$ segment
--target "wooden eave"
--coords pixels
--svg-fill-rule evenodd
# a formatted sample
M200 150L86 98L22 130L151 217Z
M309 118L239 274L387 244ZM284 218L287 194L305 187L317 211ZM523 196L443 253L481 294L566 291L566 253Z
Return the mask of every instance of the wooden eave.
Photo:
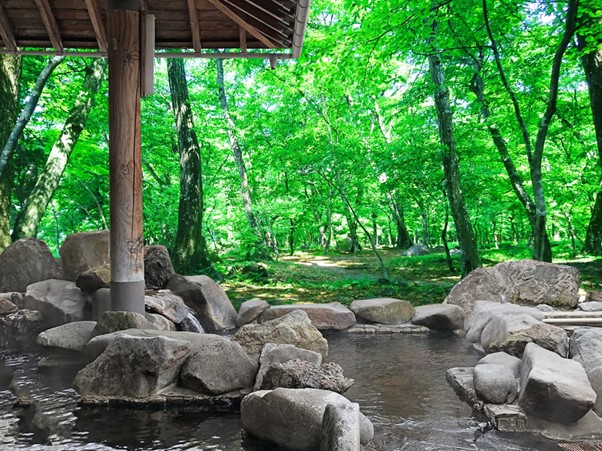
M155 44L156 56L171 57L177 56L196 57L268 57L265 52L276 54L278 58L295 58L299 56L303 43L309 0L145 0L143 13L155 15ZM0 0L0 53L73 55L84 53L88 56L106 56L107 49L106 26L106 0Z

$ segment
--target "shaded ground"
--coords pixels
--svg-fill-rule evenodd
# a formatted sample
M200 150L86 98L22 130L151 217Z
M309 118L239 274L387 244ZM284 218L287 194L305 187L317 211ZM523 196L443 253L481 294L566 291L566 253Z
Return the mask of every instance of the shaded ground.
M324 303L336 301L348 304L353 300L381 296L389 296L411 301L415 305L442 302L455 283L460 280L459 275L450 273L443 254L433 254L416 257L405 257L400 250L384 248L381 252L387 268L390 283L385 284L378 280L382 278L377 259L373 253L366 251L355 254L326 254L314 252L299 252L292 256L281 257L278 261L267 263L269 279L253 279L236 276L221 283L236 306L245 300L255 298L265 299L272 304L287 304L299 302ZM571 261L557 261L561 263L576 266L582 272L582 288L590 290L602 290L602 259L579 259ZM483 254L485 266L492 266L500 261L514 258L502 255L497 251L485 252ZM453 262L456 269L460 268L459 257L455 256Z

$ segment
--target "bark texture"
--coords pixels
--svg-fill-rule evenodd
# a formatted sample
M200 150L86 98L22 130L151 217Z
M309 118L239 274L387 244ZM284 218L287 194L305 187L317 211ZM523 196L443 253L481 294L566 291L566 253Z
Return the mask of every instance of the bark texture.
M211 267L207 251L206 241L202 233L203 201L202 168L199 143L194 129L193 118L186 79L184 59L169 59L168 64L168 75L172 104L177 131L180 162L180 187L178 217L178 226L174 245L171 255L174 267L179 274L192 274L199 270L204 271Z

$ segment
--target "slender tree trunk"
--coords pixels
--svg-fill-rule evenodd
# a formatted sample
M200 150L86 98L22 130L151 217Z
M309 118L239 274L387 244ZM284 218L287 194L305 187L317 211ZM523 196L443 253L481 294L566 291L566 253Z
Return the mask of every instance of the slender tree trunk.
M173 249L171 254L175 270L182 274L193 274L199 271L204 272L211 269L206 242L202 232L203 210L203 198L202 167L199 144L193 122L193 118L186 79L184 59L169 59L167 63L170 91L177 132L180 167L180 188L178 212L178 226Z
M84 128L89 114L93 106L95 95L99 88L107 64L106 60L98 58L86 67L86 73L81 92L70 112L62 131L52 149L45 165L32 191L25 202L24 206L17 218L13 232L13 240L25 237L35 237L40 223L48 205L60 183L61 178L66 167L70 156Z
M602 50L600 46L602 39L598 33L598 49L582 55L581 60L588 86L589 95L595 131L598 154L598 164L602 170ZM595 255L602 255L602 180L601 178L600 188L597 193L587 231L583 251ZM583 50L587 44L584 36L578 33L577 37L580 50ZM602 7L598 6L591 12L602 13ZM592 22L602 28L602 21L598 20ZM592 19L586 15L584 18Z
M446 204L445 213L444 225L442 230L441 237L445 252L446 257L446 261L449 269L452 274L455 274L455 270L448 243L447 234L449 222L449 206L450 205ZM444 192L443 194L445 197L446 195Z
M464 197L461 187L461 181L456 144L453 131L452 113L450 103L450 95L445 83L444 71L439 53L436 49L428 58L430 73L435 86L435 92L434 96L438 119L438 125L441 144L441 157L445 175L446 191L462 254L462 273L464 277L473 270L481 266L481 262L473 230L465 204ZM433 22L433 29L436 34L436 22Z
M42 92L50 76L56 67L64 60L65 56L54 56L47 64L41 72L36 81L32 90L28 95L28 99L19 117L3 147L2 153L0 155L0 179L2 179L4 172L14 153L22 133L29 121L37 105Z
M391 209L393 213L393 218L396 226L396 230L397 234L395 242L395 247L399 249L404 249L408 248L412 245L412 241L409 234L405 221L403 206L399 200L395 199L391 195Z
M222 59L216 59L218 94L220 102L228 127L227 131L232 152L238 169L239 175L241 194L243 205L249 226L256 237L258 250L257 256L261 258L269 258L268 245L261 231L255 214L253 208L247 172L242 150L239 142L234 132L236 128L236 124L231 116L225 89L223 63Z
M8 139L16 121L19 99L19 94L21 75L21 56L0 55L0 105L2 105L2 114L0 114L0 142L3 146ZM0 252L11 243L10 231L10 215L12 178L10 168L10 159L8 159L5 167L9 169L1 171L0 178Z

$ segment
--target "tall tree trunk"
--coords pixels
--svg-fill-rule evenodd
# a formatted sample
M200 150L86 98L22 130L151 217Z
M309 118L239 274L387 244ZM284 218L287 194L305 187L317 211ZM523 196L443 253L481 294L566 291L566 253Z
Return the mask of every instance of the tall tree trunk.
M228 128L227 132L229 139L231 148L239 173L241 196L248 224L255 236L257 241L258 251L257 255L261 258L265 258L269 257L268 248L265 238L261 231L256 217L253 208L246 167L241 146L235 134L236 125L231 115L225 89L223 63L222 59L216 59L218 94L221 107L224 113Z
M52 149L43 170L40 174L34 187L17 218L13 232L13 240L25 237L35 237L40 223L46 210L48 204L52 198L58 186L71 154L85 125L93 105L95 96L100 86L105 69L107 65L106 60L98 58L86 67L86 73L82 89L71 110L62 131Z
M2 105L3 112L0 116L0 142L3 146L8 139L16 121L19 99L19 95L21 75L21 57L10 55L0 55L0 105ZM0 175L0 252L11 243L10 231L11 183L12 179L10 170L3 170ZM7 159L6 167L10 169L10 159Z
M193 122L193 118L186 79L184 59L169 59L167 63L168 75L172 104L177 132L180 169L180 185L178 215L178 226L174 244L171 255L176 272L183 274L193 274L199 271L204 272L211 269L205 238L202 232L203 210L203 199L202 166L199 145Z
M598 164L602 170L602 50L600 46L602 39L598 33L597 41L598 45L596 49L582 55L581 60L585 74L588 87L590 102L595 130L598 153ZM602 180L601 178L600 188L597 194L588 227L584 245L583 251L595 255L602 255ZM578 34L577 39L580 50L585 51L587 43L584 34ZM590 12L600 14L602 11L602 7L597 6ZM602 21L597 19L593 24L602 27ZM589 14L584 14L583 20L587 19L592 20Z
M456 144L453 131L452 113L450 103L450 95L445 83L444 71L439 53L437 49L428 57L430 73L435 86L435 92L434 97L438 120L438 125L441 144L441 155L445 178L446 191L462 254L462 273L464 277L473 270L481 266L481 262L473 230L465 204L464 197L461 187L461 181ZM433 29L436 34L436 22L434 21Z
M395 247L399 249L403 249L408 248L412 245L412 241L409 234L405 221L403 206L401 202L397 199L391 196L391 207L396 228L397 233L395 243Z

